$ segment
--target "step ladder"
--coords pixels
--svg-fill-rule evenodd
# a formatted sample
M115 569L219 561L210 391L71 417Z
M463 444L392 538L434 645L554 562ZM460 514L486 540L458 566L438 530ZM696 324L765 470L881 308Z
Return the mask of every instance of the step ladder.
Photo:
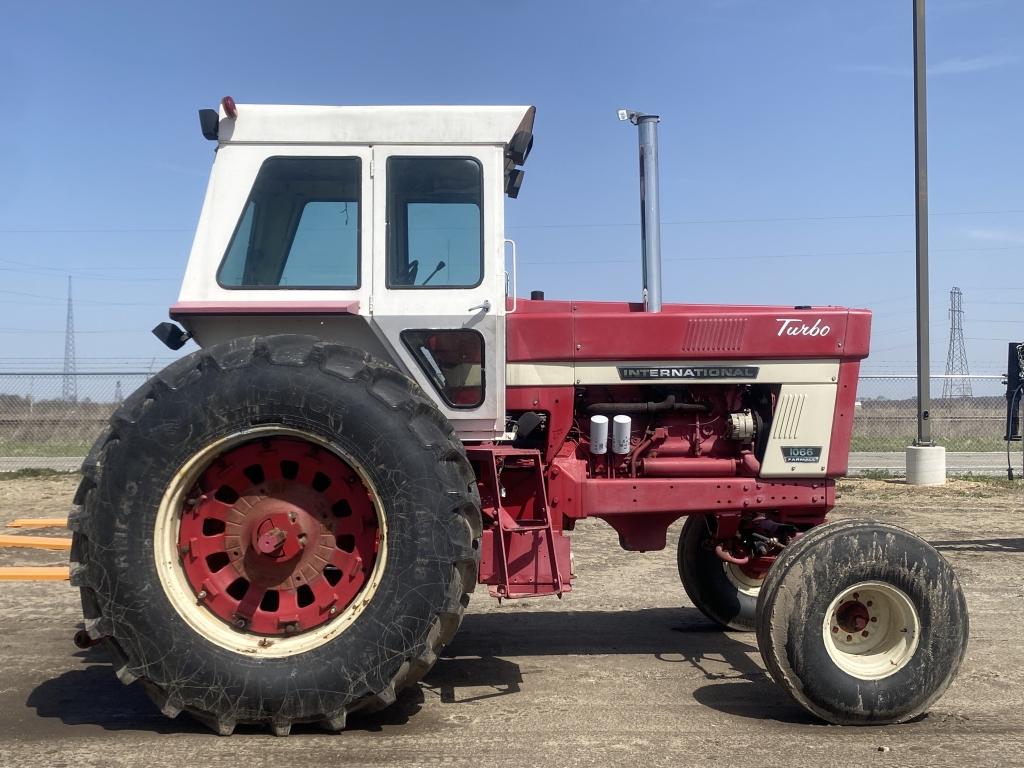
M490 585L489 590L494 597L513 599L561 594L569 589L560 576L562 570L555 539L560 533L553 529L545 488L542 457L539 451L501 446L481 446L467 449L470 458L481 470L484 511L495 518L497 525L492 529L497 551L499 583ZM529 543L525 551L534 551L534 572L539 572L539 554L542 549L546 552L551 577L550 582L530 581L518 576L518 572L510 568L511 559L524 550L521 544L524 540Z

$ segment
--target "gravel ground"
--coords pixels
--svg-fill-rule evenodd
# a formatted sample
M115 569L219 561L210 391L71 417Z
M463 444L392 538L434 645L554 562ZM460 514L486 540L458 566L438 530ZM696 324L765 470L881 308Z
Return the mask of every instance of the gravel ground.
M174 722L161 717L138 687L120 686L101 650L77 651L70 640L80 618L76 592L65 583L4 583L0 590L0 766L182 766L290 763L392 766L429 765L672 765L793 766L1024 765L1024 638L1008 628L1024 625L1024 540L1019 521L1024 509L1024 485L954 481L939 489L910 488L897 481L855 480L843 482L836 516L874 517L910 528L932 541L952 561L966 590L971 613L971 644L958 680L927 716L907 725L873 728L840 728L813 721L766 677L752 634L719 632L688 603L676 579L674 547L644 555L619 551L615 534L598 520L581 524L574 536L577 588L564 598L497 604L480 589L459 634L427 679L382 714L352 718L350 730L336 736L299 728L287 740L245 730L228 739L214 736L183 716ZM76 478L0 479L0 523L15 517L61 515L68 509ZM0 564L60 564L65 554L0 548Z

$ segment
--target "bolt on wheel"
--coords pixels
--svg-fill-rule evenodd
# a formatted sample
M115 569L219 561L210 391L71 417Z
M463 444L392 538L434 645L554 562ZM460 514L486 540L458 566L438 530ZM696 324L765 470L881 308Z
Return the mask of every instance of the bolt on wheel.
M480 552L480 502L471 466L450 425L409 378L365 353L303 335L236 338L182 357L124 401L86 459L73 517L72 575L81 591L88 641L102 640L123 683L137 681L168 718L187 712L222 735L242 724L257 724L284 736L294 723L316 723L333 732L344 728L349 713L387 708L401 690L425 676L457 629L477 576Z
M330 639L354 618L376 584L384 557L384 519L375 505L372 486L356 465L314 437L274 426L271 431L257 429L220 441L194 458L167 492L157 520L155 541L161 578L174 607L189 623L219 645L235 651L266 656L280 656L307 651Z
M758 598L756 628L759 648L771 676L805 709L830 723L860 725L905 722L927 711L952 682L963 659L968 641L969 623L964 597L954 571L943 557L925 541L904 530L888 524L860 520L818 526L789 546L769 571Z
M710 521L703 516L690 516L685 520L680 536L677 554L677 566L680 579L686 593L696 608L709 618L727 628L740 631L751 631L754 627L757 600L765 572L753 558L749 564L740 564L724 560L715 551L716 541Z
M822 630L827 652L835 664L846 673L863 680L880 680L903 669L916 652L921 632L921 619L909 596L895 586L879 581L864 581L847 588L834 599L826 612Z

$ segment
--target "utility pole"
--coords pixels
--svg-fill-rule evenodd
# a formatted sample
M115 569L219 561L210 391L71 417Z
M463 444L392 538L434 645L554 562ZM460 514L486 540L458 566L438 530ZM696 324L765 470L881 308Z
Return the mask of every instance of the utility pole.
M931 400L930 395L928 235L927 113L926 84L927 74L926 59L925 0L913 0L914 114L915 136L916 304L917 332L917 437L906 452L907 484L937 485L945 483L945 449L940 446L933 446L930 419Z
M68 284L64 362L62 386L62 399L66 402L77 403L76 355L72 292L72 279L69 274Z
M914 18L913 46L914 50L914 99L916 195L916 276L917 298L917 354L918 430L915 444L921 446L931 446L930 408L929 302L928 247L928 206L926 73L925 0L913 0Z

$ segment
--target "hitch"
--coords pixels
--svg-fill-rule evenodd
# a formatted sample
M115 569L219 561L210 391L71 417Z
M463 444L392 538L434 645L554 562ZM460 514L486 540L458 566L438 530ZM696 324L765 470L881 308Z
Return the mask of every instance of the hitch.
M102 639L93 639L89 633L84 629L80 629L74 633L73 639L74 645L80 649L87 649L99 644Z

